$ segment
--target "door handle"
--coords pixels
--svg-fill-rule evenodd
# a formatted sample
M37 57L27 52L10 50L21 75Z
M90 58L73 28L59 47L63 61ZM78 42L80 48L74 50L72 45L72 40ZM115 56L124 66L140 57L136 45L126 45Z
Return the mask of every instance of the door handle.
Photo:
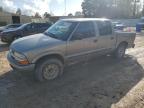
M98 40L96 39L92 42L96 43Z

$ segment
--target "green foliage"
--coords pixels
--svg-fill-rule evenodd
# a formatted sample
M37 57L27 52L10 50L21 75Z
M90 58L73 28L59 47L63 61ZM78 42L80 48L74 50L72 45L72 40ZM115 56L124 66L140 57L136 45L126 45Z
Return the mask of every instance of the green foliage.
M40 14L37 12L36 12L34 17L37 18L41 18Z
M117 18L127 18L135 16L138 14L139 14L140 10L140 1L134 0L84 0L82 3L83 15L84 13L85 17L100 17Z
M48 18L52 15L50 13L46 12L45 12L43 16L44 18Z
M71 13L69 13L68 16L73 16L73 14Z

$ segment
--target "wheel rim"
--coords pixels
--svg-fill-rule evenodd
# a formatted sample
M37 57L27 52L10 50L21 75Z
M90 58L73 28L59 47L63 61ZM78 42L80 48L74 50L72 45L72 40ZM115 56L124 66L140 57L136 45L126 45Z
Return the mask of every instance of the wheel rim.
M125 53L125 47L119 47L118 52L119 57L123 57Z
M43 75L45 79L49 80L53 79L57 77L59 72L59 68L58 65L54 64L49 64L45 66L44 65L43 71Z

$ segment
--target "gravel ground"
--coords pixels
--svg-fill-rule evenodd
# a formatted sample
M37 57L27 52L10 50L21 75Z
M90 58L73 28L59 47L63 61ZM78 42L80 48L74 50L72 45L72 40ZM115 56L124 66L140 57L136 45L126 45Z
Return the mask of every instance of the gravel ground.
M8 48L9 45L0 41L0 52L6 51L10 48Z
M5 57L6 52L0 53L0 108L143 108L144 104L144 45L144 36L139 36L136 40L136 48L128 50L125 59L118 61L115 60L110 57L106 57L104 56L87 61L67 67L65 71L64 75L57 79L56 80L43 83L39 83L34 80L33 76L33 72L24 72L20 73L11 70Z

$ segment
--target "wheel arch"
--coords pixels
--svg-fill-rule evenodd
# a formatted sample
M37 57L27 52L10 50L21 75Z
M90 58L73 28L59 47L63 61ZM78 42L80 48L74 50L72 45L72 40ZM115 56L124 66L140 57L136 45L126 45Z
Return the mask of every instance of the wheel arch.
M36 64L41 61L45 59L52 58L56 58L62 62L64 65L65 62L64 57L62 55L58 54L46 54L48 55L44 55L36 59L35 62Z
M121 45L123 44L127 46L125 47L128 47L128 42L127 41L124 41L120 42L117 46L117 48Z

